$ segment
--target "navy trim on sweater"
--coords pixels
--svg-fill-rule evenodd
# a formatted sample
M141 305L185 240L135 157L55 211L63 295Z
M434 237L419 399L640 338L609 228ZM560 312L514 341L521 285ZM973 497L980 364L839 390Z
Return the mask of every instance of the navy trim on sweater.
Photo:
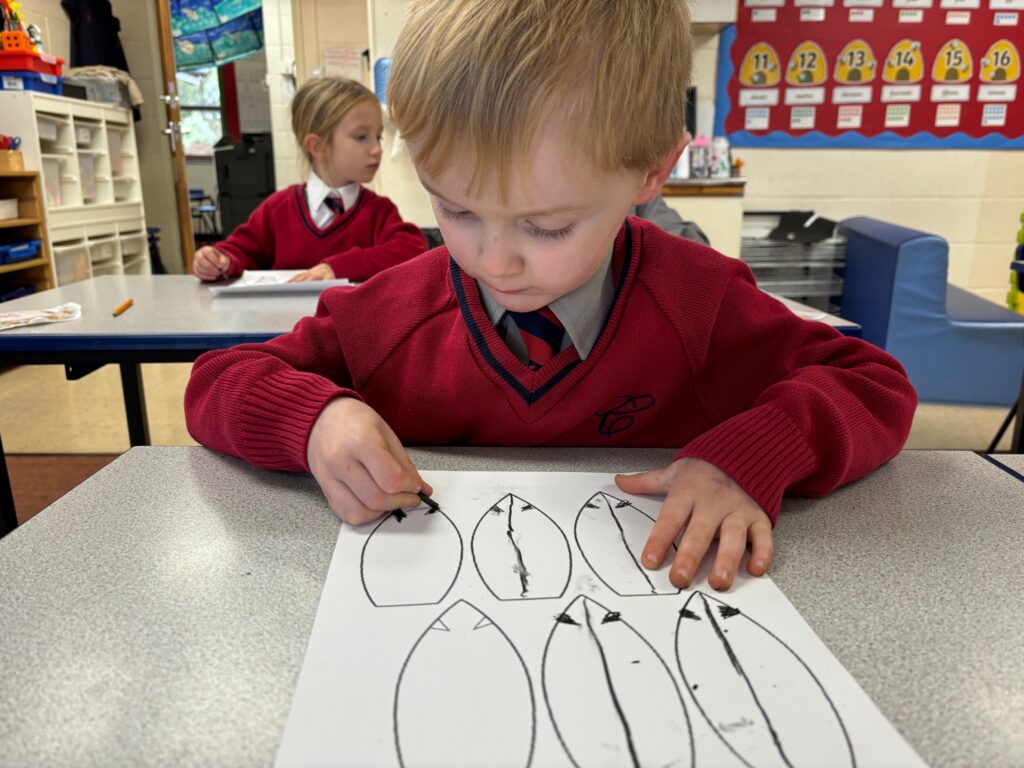
M323 230L318 229L310 217L305 194L306 184L297 185L293 186L295 201L298 206L300 218L308 230L318 238L322 239L332 234L338 229L353 219L366 196L366 189L360 185L359 195L354 205L341 216L336 218Z
M562 380L577 366L584 361L578 358L569 362L541 387L532 391L526 388L515 375L503 367L487 344L483 334L469 308L461 271L454 259L450 257L450 272L462 316L478 349L485 360L513 390L521 396L528 405L535 403ZM594 346L596 347L607 330L609 320L616 307L632 266L632 232L628 221L625 222L624 256L623 265L603 327Z

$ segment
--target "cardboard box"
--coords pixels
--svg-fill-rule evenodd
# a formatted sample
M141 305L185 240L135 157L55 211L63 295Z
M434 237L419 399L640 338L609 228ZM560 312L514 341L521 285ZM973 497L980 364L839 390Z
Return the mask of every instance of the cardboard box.
M23 171L24 167L23 156L21 150L0 150L0 172L5 171Z

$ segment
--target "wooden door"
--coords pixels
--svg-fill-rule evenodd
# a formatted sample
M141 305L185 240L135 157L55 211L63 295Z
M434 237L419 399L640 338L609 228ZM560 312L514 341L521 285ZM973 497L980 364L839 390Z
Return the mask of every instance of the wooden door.
M182 262L187 273L191 271L195 249L188 184L186 174L185 154L182 140L180 100L177 87L169 4L169 0L152 0L156 3L163 89L161 98L165 106L167 125L163 132L167 137L173 163L175 194L182 252Z

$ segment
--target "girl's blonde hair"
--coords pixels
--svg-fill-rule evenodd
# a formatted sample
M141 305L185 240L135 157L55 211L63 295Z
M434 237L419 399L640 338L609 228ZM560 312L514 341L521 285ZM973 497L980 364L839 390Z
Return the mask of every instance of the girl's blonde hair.
M306 137L312 133L328 141L333 129L353 107L362 102L369 101L378 104L374 93L357 81L335 77L317 77L306 81L297 91L291 103L292 128L297 142L308 164L312 164L312 158L304 143Z
M414 159L432 176L452 161L467 157L473 170L471 186L478 189L485 175L505 189L511 162L522 161L539 126L553 117L562 118L567 142L575 145L598 167L608 171L653 169L684 137L687 88L694 59L687 0L414 0L395 46L388 90L389 115L415 150Z

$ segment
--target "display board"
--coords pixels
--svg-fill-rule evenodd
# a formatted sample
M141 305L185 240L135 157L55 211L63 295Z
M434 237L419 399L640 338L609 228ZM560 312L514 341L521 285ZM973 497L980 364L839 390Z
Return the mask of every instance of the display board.
M738 21L721 32L715 134L727 136L733 146L772 147L958 148L998 149L1024 148L1024 100L1021 53L1024 48L1024 0L739 0Z
M249 56L263 48L262 0L170 0L172 33L174 41L175 64L178 71L201 69L224 64Z

